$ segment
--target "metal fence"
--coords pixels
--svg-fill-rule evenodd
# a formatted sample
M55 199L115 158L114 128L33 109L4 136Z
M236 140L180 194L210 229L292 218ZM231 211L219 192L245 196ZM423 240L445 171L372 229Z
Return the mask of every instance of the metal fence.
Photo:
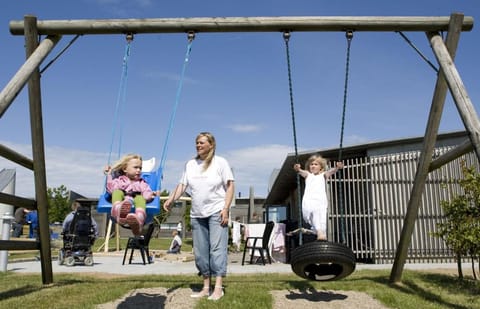
M345 168L330 179L327 183L327 191L330 195L329 220L328 224L329 236L333 241L345 243L355 252L358 261L368 263L392 263L395 256L395 251L398 244L409 199L414 180L420 152L406 152L401 153L350 159L344 160ZM408 253L407 262L412 263L427 262L454 262L453 252L447 248L443 240L432 235L437 229L437 224L443 220L441 201L448 200L462 192L457 180L463 179L460 161L464 160L468 166L476 166L478 171L479 164L476 155L472 152L453 161L430 173L427 178L416 223ZM434 156L438 156L448 151L450 147L436 148Z

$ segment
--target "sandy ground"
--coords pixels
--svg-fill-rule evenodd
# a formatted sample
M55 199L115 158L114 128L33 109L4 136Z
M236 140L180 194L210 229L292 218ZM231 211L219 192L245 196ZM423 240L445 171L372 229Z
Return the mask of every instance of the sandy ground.
M377 309L386 308L381 303L364 293L349 291L322 291L310 290L306 291L292 290L282 290L278 291L272 291L273 300L273 309L290 309L306 307L310 309L315 308L336 308ZM142 308L146 309L150 308L181 309L193 308L198 300L190 297L192 289L181 289L169 290L165 288L150 288L144 289L133 290L114 302L104 304L97 306L97 309L125 309Z

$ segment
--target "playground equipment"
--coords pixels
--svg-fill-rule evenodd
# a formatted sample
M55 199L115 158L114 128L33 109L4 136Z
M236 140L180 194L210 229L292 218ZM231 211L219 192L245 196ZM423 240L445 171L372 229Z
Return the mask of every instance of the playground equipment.
M4 114L24 86L28 83L32 132L32 160L7 147L0 145L0 155L26 168L34 171L36 200L0 193L0 202L33 209L38 208L40 229L40 241L29 244L19 241L0 241L0 250L40 249L42 280L45 285L53 282L48 223L47 195L43 127L42 114L40 72L39 67L61 38L62 35L88 35L140 33L231 32L339 31L344 32L348 29L355 32L366 31L382 31L386 32L407 31L425 32L440 67L426 130L422 152L410 198L401 236L390 278L392 282L400 281L426 178L429 172L473 149L480 161L480 121L454 63L455 54L459 40L462 31L471 31L473 27L473 17L466 17L460 13L455 13L450 16L430 17L360 17L356 16L338 17L307 16L303 17L252 17L186 18L105 20L68 20L40 21L34 16L25 16L24 20L10 22L10 32L14 35L24 35L26 52L28 58L0 93L0 117ZM469 142L432 161L432 155L448 87L470 138ZM446 40L442 37L441 32L448 32ZM41 35L46 36L40 41Z

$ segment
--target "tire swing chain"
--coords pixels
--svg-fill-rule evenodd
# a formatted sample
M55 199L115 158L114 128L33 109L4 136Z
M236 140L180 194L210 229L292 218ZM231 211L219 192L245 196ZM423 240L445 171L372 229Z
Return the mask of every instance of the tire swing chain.
M351 42L353 38L353 31L351 30L346 31L347 47L346 58L345 75L344 88L343 105L342 112L341 127L339 147L338 162L341 162L342 158L343 150L343 144L345 121L346 107L347 103L348 85L350 58ZM344 202L343 183L343 168L339 174L338 196L340 216L341 220L340 221L340 243L346 243L345 230Z
M341 220L341 243L337 243L325 241L314 241L299 245L291 254L291 262L292 271L298 276L307 280L324 281L329 281L338 280L347 277L355 270L356 258L352 250L344 244L344 227L343 220ZM353 31L346 31L347 44L347 53L345 83L340 141L338 162L342 160L343 138L348 85L348 78L350 54L350 46L353 35ZM340 173L339 191L340 214L344 218L343 201L343 190L342 185L343 173Z
M289 47L289 40L291 36L290 31L284 31L283 36L285 43L287 63L288 75L289 89L290 105L292 125L294 146L295 156L295 163L299 164L298 155L298 151L296 130L295 115L293 95L293 90L291 72L290 56ZM303 244L302 228L302 224L301 193L302 192L301 188L300 175L296 172L297 196L297 201L299 217L298 223L299 237L299 245Z

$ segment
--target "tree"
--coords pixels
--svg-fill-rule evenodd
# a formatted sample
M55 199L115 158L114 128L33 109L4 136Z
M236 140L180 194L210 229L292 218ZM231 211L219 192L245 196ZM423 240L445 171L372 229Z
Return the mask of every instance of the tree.
M69 192L65 186L62 185L56 188L47 188L48 210L49 222L53 223L54 222L62 222L67 214L71 211L71 207L69 199Z
M463 193L456 196L449 201L442 201L441 205L444 212L445 218L444 222L437 223L438 230L434 235L443 239L449 247L453 250L457 257L458 273L460 278L463 278L461 266L461 258L468 255L472 258L472 269L475 280L477 278L475 273L474 262L480 255L480 174L477 173L474 167L467 167L463 160L462 167L463 179L459 180L459 184L462 189Z

